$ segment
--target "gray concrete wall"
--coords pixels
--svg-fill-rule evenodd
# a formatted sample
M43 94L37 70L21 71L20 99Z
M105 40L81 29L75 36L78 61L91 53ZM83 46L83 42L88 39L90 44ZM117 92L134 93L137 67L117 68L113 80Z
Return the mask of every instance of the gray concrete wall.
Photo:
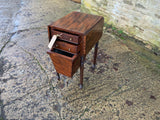
M91 13L94 14L103 15L105 18L105 22L121 29L128 34L144 41L144 42L148 42L160 47L160 0L82 0L81 3L82 3L81 8L83 12Z

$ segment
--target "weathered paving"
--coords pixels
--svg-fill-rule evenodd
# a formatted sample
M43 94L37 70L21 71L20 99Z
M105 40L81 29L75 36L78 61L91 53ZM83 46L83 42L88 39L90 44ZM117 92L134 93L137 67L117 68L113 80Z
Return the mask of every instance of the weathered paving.
M72 79L61 75L61 81L58 83L54 67L48 55L46 54L48 41L47 25L70 12L74 10L80 10L80 5L71 1L61 0L20 0L15 1L9 0L0 0L0 4L1 15L0 21L4 21L5 23L0 22L0 25L5 26L0 35L1 48L0 59L0 120L7 119L56 120L132 120L130 119L137 120L137 119L144 120L159 120L160 118L160 74L160 69L155 66L153 62L149 62L134 52L131 48L126 46L120 39L106 32L105 31L100 41L97 62L97 67L94 71L91 67L93 55L93 49L88 55L85 62L84 83L84 87L81 91L78 86L79 80L79 69ZM5 20L9 20L6 23Z

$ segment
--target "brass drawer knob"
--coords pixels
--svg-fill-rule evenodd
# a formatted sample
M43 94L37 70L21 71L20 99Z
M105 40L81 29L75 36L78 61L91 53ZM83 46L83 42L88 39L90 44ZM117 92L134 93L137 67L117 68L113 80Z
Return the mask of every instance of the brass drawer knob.
M72 39L73 38L70 38L70 42Z
M69 47L69 52L71 50Z

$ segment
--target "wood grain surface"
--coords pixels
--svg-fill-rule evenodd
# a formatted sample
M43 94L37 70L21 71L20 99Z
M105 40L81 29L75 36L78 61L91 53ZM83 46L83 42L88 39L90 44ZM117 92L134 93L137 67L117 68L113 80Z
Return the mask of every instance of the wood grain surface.
M103 17L89 14L78 12L73 12L69 14L52 23L51 26L52 26L56 29L64 31L68 31L74 34L81 34L86 35L94 26L95 25L101 20L99 19L103 19Z

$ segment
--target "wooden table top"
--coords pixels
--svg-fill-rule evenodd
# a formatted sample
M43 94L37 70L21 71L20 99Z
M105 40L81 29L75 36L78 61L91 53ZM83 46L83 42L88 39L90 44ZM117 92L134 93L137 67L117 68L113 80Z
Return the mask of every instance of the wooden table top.
M77 34L86 35L92 28L93 27L102 19L103 19L103 17L89 14L87 14L79 12L73 12L61 18L55 22L54 22L49 26L51 26L58 30L66 31L70 32L74 34Z

